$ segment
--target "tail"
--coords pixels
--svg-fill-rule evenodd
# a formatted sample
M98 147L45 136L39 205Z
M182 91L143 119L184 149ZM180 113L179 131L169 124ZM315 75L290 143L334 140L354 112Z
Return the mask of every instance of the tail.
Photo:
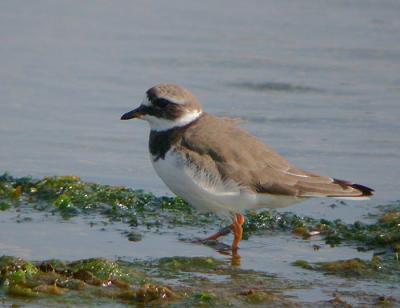
M374 190L366 186L352 183L353 182L333 178L315 175L309 173L309 177L306 177L298 181L297 185L298 191L298 196L307 197L330 197L339 199L356 200L365 200L370 198L373 194Z
M259 193L266 193L278 195L282 195L302 197L329 197L341 199L356 200L361 200L368 199L373 195L374 190L366 186L347 181L319 175L293 168L288 171L274 174L272 167L268 170L269 172L270 181L262 184L257 183L256 190Z
M343 180L337 179L333 179L333 180L332 184L336 184L342 187L344 191L349 191L347 190L352 189L353 191L351 196L347 193L342 195L338 194L334 195L327 195L327 197L332 197L340 199L355 200L361 200L368 199L374 194L374 190L373 189L363 185L358 184L354 184L350 182Z

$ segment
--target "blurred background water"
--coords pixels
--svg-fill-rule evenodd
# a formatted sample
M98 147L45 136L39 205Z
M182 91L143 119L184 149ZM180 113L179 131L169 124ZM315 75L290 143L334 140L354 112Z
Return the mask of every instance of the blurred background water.
M208 1L190 2L177 0L161 2L137 1L39 1L1 1L0 6L0 169L17 176L28 175L34 176L74 174L91 181L140 188L160 194L168 194L168 190L154 172L149 161L147 146L149 129L146 123L139 121L123 122L119 120L120 115L138 105L148 87L161 82L173 82L187 86L201 101L206 111L222 116L240 117L248 121L242 126L256 135L302 169L362 183L375 188L378 194L370 206L399 199L400 143L400 2L396 0L312 1ZM325 213L334 211L327 207L319 210Z
M299 167L314 172L361 183L376 188L376 196L371 201L342 203L324 200L309 201L288 209L297 213L331 219L340 218L348 222L364 218L379 205L400 199L400 4L399 0L342 0L196 1L110 1L48 0L26 1L0 1L0 173L7 171L16 176L79 175L85 180L144 189L162 195L171 194L152 169L147 148L149 129L144 121L119 121L121 114L137 106L148 88L160 82L174 82L186 86L200 99L206 111L222 116L239 117L247 121L242 125ZM7 211L0 216L0 253L36 259L60 258L72 260L91 256L140 258L147 257L155 258L173 254L219 256L211 248L179 242L177 234L146 234L146 238L135 247L110 226L109 232L94 231L80 219L65 221L29 212L32 223L17 224L21 212ZM300 258L313 262L355 257L370 259L373 252L360 253L351 247L325 248L316 254L311 246L315 241L294 240L290 235L254 236L241 244L242 267L264 271L310 282L326 281L326 286L298 292L300 298L314 301L331 297L332 288L356 289L392 295L396 292L392 284L342 282L290 266L290 262Z

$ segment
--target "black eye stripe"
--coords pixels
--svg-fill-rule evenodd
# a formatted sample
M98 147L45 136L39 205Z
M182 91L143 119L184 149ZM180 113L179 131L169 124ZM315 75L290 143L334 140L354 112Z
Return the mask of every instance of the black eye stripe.
M155 100L151 103L155 106L163 108L169 104L170 104L172 103L168 100L163 98L159 98Z

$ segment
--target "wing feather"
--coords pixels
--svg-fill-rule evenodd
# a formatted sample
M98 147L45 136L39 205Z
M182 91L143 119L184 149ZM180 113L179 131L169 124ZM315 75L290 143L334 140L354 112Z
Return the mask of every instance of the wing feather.
M231 122L206 114L197 123L186 130L179 145L189 158L201 168L206 168L218 173L222 180L231 180L255 192L289 196L308 197L324 196L333 197L362 197L372 195L373 190L364 186L307 172L293 166L275 151L268 147L255 137L237 127Z

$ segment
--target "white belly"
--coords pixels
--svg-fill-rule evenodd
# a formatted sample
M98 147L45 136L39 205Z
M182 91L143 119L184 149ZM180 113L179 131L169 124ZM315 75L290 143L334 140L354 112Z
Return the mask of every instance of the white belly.
M209 211L226 216L230 212L242 212L246 210L264 207L276 208L287 206L293 203L295 198L282 197L253 193L233 181L223 181L217 176L212 176L204 170L199 170L195 166L186 164L181 155L173 150L166 152L165 159L160 158L156 161L151 157L152 164L156 172L173 193L181 197L200 211Z

